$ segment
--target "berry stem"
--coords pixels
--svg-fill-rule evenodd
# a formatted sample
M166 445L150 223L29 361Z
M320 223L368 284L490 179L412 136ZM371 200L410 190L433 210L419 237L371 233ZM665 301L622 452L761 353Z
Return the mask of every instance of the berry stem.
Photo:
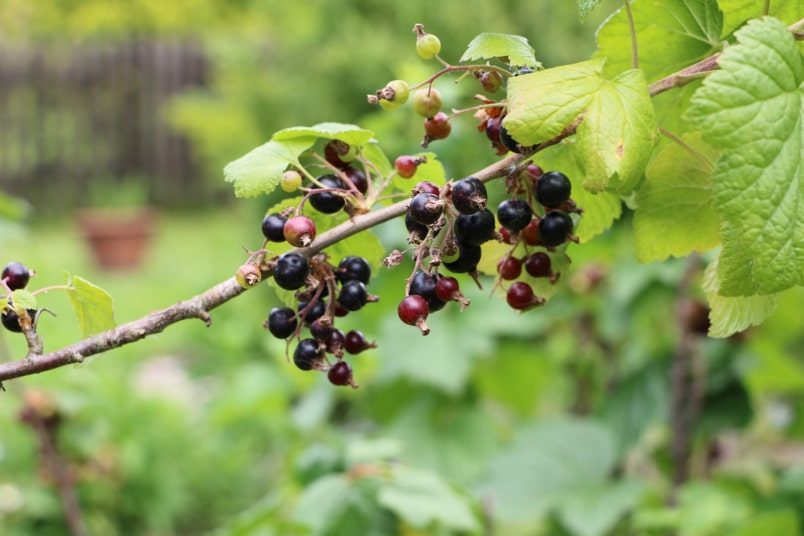
M451 72L456 72L463 71L470 72L478 70L495 71L506 77L510 77L511 73L506 69L492 65L450 65L449 63L445 62L438 56L435 57L444 65L444 68L438 71L428 78L418 84L410 86L410 92L430 84L431 84L440 77Z

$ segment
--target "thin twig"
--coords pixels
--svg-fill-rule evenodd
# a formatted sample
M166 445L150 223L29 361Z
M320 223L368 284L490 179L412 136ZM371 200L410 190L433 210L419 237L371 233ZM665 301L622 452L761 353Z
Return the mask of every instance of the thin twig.
M628 20L631 44L632 66L633 69L639 69L638 49L638 45L634 18L630 3L631 3L631 0L624 0L624 5Z

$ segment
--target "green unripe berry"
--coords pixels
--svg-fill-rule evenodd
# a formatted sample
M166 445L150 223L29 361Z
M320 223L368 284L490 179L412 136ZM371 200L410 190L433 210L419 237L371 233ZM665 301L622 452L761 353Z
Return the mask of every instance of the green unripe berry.
M302 177L297 171L293 170L288 170L283 173L281 178L280 185L282 189L286 192L291 193L298 189L302 182Z
M261 272L258 267L252 264L245 264L239 267L235 275L237 281L240 286L246 289L256 286L261 280Z
M393 80L387 84L385 88L377 91L376 96L381 107L386 110L392 110L397 108L403 104L408 100L410 92L408 84L403 80Z
M417 36L416 48L417 52L422 59L432 59L441 51L441 44L439 38L432 34L423 33Z
M426 118L430 118L436 115L442 108L442 98L440 93L436 88L431 87L427 88L421 88L414 94L413 101L413 108L415 113L420 116Z

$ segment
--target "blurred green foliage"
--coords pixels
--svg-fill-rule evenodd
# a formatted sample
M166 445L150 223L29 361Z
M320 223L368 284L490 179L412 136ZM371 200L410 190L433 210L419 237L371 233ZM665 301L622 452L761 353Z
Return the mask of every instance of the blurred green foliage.
M265 284L214 311L212 327L190 321L82 365L7 383L0 412L0 532L13 536L67 534L62 506L40 458L35 433L17 419L27 392L46 392L62 416L57 441L76 480L82 514L93 535L465 535L496 533L508 536L702 535L799 534L804 523L804 368L801 288L782 296L777 313L760 328L729 340L696 339L706 381L704 414L694 434L693 478L679 489L674 507L665 501L671 488L670 372L678 337L675 302L685 260L641 265L635 262L627 217L612 230L580 246L571 246L572 268L548 308L520 315L487 295L494 282L483 278L484 291L461 280L473 305L462 314L452 305L428 320L433 332L425 339L394 316L411 265L375 271L369 288L381 301L341 320L341 330L359 329L380 346L352 358L359 390L333 388L321 374L301 373L286 361L284 342L273 339L259 326L280 298ZM593 18L580 26L574 3L540 2L383 3L377 2L156 2L7 0L0 3L3 32L16 33L24 22L33 38L107 38L128 32L199 35L216 59L216 83L209 93L181 97L172 114L208 159L211 177L219 180L222 165L268 139L276 129L326 120L354 122L376 131L389 155L416 150L422 131L406 113L378 113L362 97L391 78L422 79L430 70L413 52L412 24L419 21L441 37L446 57L457 58L471 38L482 30L526 35L546 66L583 59L592 52ZM231 274L244 258L243 248L258 248L260 215L274 200L261 200L231 208L165 215L148 265L139 273L105 273L92 266L70 222L0 229L2 255L36 268L35 288L63 283L63 271L84 276L114 295L118 322L126 322L195 294ZM492 159L486 141L466 122L438 152L451 177L467 173ZM55 290L40 299L57 317L44 316L40 330L50 350L80 339L66 298ZM401 222L391 222L376 231L388 251L405 246ZM6 360L25 355L22 338L3 333ZM462 88L443 84L447 102Z

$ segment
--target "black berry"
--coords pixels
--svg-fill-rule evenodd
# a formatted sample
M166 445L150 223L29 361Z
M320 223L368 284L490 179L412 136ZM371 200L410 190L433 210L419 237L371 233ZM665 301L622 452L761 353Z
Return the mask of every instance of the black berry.
M573 230L573 222L570 216L564 211L554 210L547 213L539 222L539 230L540 242L544 245L550 247L557 246L565 242L567 238Z
M551 258L546 253L542 252L537 252L527 257L524 264L526 272L533 277L548 277L552 276Z
M324 315L326 311L326 302L320 299L311 305L306 301L299 303L298 308L299 314L303 317L303 321L305 325L309 326Z
M352 166L348 166L342 170L354 186L360 193L365 194L368 189L368 180L364 172Z
M431 274L424 271L417 271L412 278L409 290L409 294L413 294L421 296L427 301L430 313L440 310L446 305L445 301L438 298L435 293L435 288L439 278L437 274Z
M500 127L499 135L500 141L504 147L513 152L518 153L522 153L523 151L522 147L509 133L505 126Z
M497 211L497 217L501 225L513 233L517 233L526 227L533 217L533 211L531 207L525 200L519 199L506 199L499 204Z
M340 305L349 311L356 311L362 308L367 302L367 298L368 296L366 288L363 282L356 280L352 280L344 283L337 298Z
M271 309L266 323L266 327L273 336L280 339L284 339L292 335L296 330L298 323L296 315L294 311L287 307L280 307Z
M468 215L485 208L487 200L487 191L483 182L474 177L468 177L455 182L452 187L451 193L451 197L453 205L460 213Z
M294 351L294 364L300 369L305 371L310 370L319 365L323 357L323 353L319 347L319 343L310 337L305 339L301 340Z
M345 334L345 338L343 344L344 349L349 353L354 355L371 348L376 348L377 344L374 342L369 342L361 331L357 330L352 330Z
M428 227L425 225L420 223L413 218L409 212L405 216L405 222L406 228L410 234L413 242L421 242L426 236L428 232Z
M435 195L427 193L419 193L412 198L408 210L409 213L414 220L424 225L430 225L437 222L443 211L443 202Z
M19 262L11 262L5 266L0 275L6 282L9 288L12 290L24 289L28 284L30 277L30 271L25 265Z
M456 241L458 248L458 252L456 257L451 259L442 259L444 267L454 273L466 273L474 271L481 258L482 251L480 246L474 246L466 245Z
M571 184L567 176L560 172L556 171L552 171L543 174L537 181L535 187L535 195L538 202L542 205L549 208L555 208L560 206L568 200L571 194Z
M494 238L496 225L494 214L489 209L482 209L470 215L460 214L455 220L453 229L458 240L463 244L471 246L478 246Z
M320 191L310 195L309 200L310 204L317 210L322 213L331 214L336 213L344 207L345 201L343 197L336 191ZM341 191L345 189L345 185L341 179L334 175L324 175L317 178L317 182L321 185L318 187Z
M262 223L262 232L266 239L273 242L285 242L284 232L284 228L287 218L278 213L273 213L265 216L265 217Z
M354 383L352 369L350 365L345 361L338 361L330 367L327 373L328 379L333 385L341 386L350 385L356 388L357 384Z
M347 256L342 259L339 264L335 273L338 280L342 283L353 280L359 281L365 284L369 283L371 272L370 264L362 257L356 256Z
M299 254L290 252L281 256L274 271L274 279L279 286L286 290L296 290L304 285L307 277L310 273L310 269L309 264L306 258Z

